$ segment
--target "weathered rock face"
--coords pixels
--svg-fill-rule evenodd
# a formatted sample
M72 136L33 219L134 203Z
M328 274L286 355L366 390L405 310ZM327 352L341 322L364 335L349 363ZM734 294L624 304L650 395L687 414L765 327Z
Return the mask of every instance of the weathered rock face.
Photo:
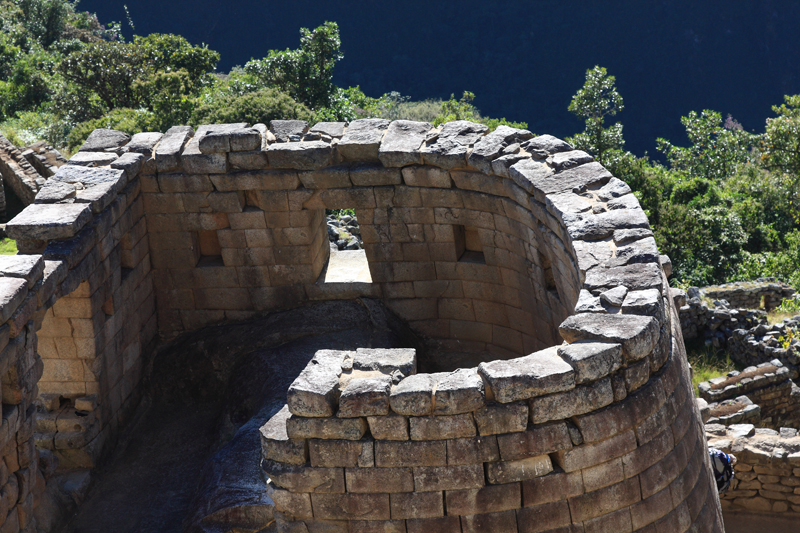
M531 531L531 527L635 530L645 528L720 530L721 518L705 461L688 462L704 444L693 401L677 316L647 220L627 187L585 153L557 140L507 128L488 135L485 126L460 120L426 132L427 125L364 119L340 127L285 123L249 127L241 124L172 128L152 146L156 136L138 137L136 151L108 138L77 159L109 164L110 169L69 166L88 173L62 183L75 184L75 197L62 187L43 196L49 203L34 203L13 228L25 253L63 254L73 280L87 280L92 305L82 311L109 331L119 326L119 341L107 342L113 362L141 352L144 342L123 348L143 330L142 321L115 320L116 301L154 289L159 329L164 338L313 301L370 297L380 299L433 348L414 365L361 354L321 354L289 389L285 434L274 421L269 434L282 442L267 465L275 487L270 488L281 527L430 530L458 525L465 530ZM355 210L373 283L320 283L329 253L325 208ZM144 258L148 286L125 291L119 285ZM105 231L118 215L133 223L143 214L145 223L126 232ZM93 278L92 262L110 250L121 258ZM124 216L120 198L142 199L137 212ZM308 462L300 464L299 451L307 441ZM551 486L570 486L551 499Z

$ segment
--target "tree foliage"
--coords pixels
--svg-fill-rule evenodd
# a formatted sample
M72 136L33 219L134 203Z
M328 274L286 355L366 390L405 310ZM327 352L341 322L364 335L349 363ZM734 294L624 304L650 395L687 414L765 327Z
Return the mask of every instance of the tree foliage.
M343 58L338 26L335 22L326 22L315 30L300 29L300 48L296 50L270 51L266 58L249 61L245 66L245 71L259 79L267 86L274 86L313 110L331 106L337 88L332 81L334 65Z
M567 139L574 147L592 154L598 161L611 168L624 157L623 149L624 145L622 130L622 124L617 123L605 128L605 117L612 117L625 108L622 97L615 87L616 78L608 74L604 67L596 66L586 71L586 80L583 86L573 97L568 109L572 113L584 120L585 128L583 132Z
M753 142L753 136L743 130L742 126L730 116L724 123L720 113L712 110L704 110L699 114L694 111L681 118L681 122L692 145L688 147L679 147L662 138L657 139L658 150L664 153L673 168L684 171L693 176L701 176L710 180L719 180L732 174L738 165L745 163L749 156L748 150Z

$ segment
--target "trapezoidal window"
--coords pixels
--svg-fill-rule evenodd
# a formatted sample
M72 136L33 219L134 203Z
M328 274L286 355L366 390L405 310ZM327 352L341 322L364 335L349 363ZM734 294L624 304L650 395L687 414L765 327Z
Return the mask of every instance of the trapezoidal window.
M326 222L330 253L330 257L327 265L321 275L321 282L326 283L373 283L358 221L354 209L337 209L335 210L326 210Z
M481 264L485 264L485 259L478 231L474 228L461 225L453 226L456 251L457 261Z

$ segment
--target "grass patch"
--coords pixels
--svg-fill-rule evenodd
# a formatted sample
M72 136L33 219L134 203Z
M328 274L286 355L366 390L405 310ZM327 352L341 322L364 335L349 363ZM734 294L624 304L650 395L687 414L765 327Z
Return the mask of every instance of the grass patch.
M16 255L18 252L15 240L7 238L0 240L0 255Z
M695 396L699 396L697 387L700 382L707 381L713 378L723 376L734 370L742 370L731 359L729 353L725 350L721 350L706 346L703 339L694 339L686 343L688 362L692 365L693 373L692 385Z

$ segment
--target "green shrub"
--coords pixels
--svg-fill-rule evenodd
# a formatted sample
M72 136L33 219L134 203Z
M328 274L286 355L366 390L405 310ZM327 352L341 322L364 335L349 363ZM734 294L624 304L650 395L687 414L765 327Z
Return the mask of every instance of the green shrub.
M306 120L313 124L316 117L312 111L302 104L295 101L288 95L274 88L270 88L240 95L230 94L223 95L218 98L199 105L194 111L189 122L195 126L202 124L246 122L253 124L260 123L269 124L269 120L280 119L293 119Z

